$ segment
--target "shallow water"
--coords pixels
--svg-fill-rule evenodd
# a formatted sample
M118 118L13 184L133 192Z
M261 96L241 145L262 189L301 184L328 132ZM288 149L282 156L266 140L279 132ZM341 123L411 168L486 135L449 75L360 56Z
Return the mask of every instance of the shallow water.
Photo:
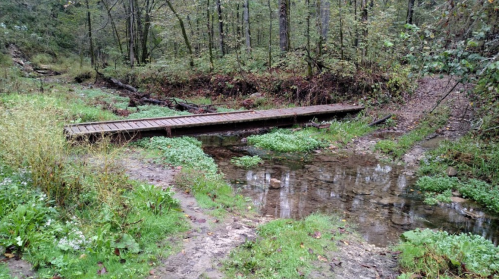
M237 138L219 138L215 140L204 140L206 152L215 158L221 170L235 190L250 198L263 215L270 215L274 217L299 219L316 212L340 214L348 223L356 224L357 229L368 242L380 246L386 246L397 242L401 233L416 228L428 228L445 230L453 233L462 232L470 232L481 235L491 240L497 245L499 240L499 219L488 214L478 205L468 202L453 203L448 205L434 206L425 205L420 194L413 187L416 178L406 174L413 172L400 167L378 162L375 158L366 155L352 154L317 154L306 157L289 155L279 157L251 147L241 146ZM263 156L266 164L247 170L238 168L229 163L233 156L252 155L256 154ZM280 180L281 189L269 189L270 179Z

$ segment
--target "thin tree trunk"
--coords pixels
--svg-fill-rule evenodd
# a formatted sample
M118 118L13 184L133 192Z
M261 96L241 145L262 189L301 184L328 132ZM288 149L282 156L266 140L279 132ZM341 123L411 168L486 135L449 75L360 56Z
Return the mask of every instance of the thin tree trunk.
M212 50L213 46L213 42L212 38L213 38L212 28L210 25L211 20L210 9L210 0L207 0L207 20L208 40L209 55L210 65L210 72L212 72L214 68L213 59L213 54Z
M137 60L139 64L141 64L145 62L141 60L142 56L140 55L142 51L141 46L142 48L144 34L143 33L142 24L141 9L138 3L138 0L135 0L134 4L135 6L136 28L136 33L137 31L135 38L136 38L136 42L135 44L136 48L135 52L137 56Z
M120 51L120 54L123 55L123 49L121 44L121 40L115 23L111 13L112 7L109 7L108 3L107 5L107 1L102 1L106 9L108 17L109 17L111 23L112 29Z
M217 9L218 15L219 35L219 45L222 57L224 56L226 52L225 51L224 29L223 18L222 14L221 1L220 0L216 0Z
M306 36L307 42L306 40L307 60L307 76L310 77L313 75L312 70L312 60L311 56L310 33L310 19L311 15L310 8L310 0L305 0L307 12L306 21L307 26L306 27Z
M339 15L340 39L340 48L341 60L344 60L344 48L343 31L343 26L342 9L342 0L338 0L339 6Z
M271 4L270 0L267 1L267 2L269 10L269 42L268 51L268 68L270 69L272 66L272 13Z
M368 11L367 0L361 0L362 6L362 12L361 16L362 20L363 36L362 40L363 44L363 48L362 49L363 51L362 56L362 60L365 60L367 56L368 42Z
M148 46L147 48L148 41L148 37L151 24L150 12L150 0L146 0L145 17L144 29L143 33L142 42L142 57L141 59L144 64L148 62L149 57Z
M94 67L95 67L95 57L93 40L92 33L91 14L89 6L89 2L90 1L86 0L87 16L88 32L89 44L89 48L91 60L91 66Z
M248 53L251 53L251 43L250 24L249 5L249 0L245 0L244 7L244 14L245 32L246 48Z
M134 16L135 15L134 10L134 5L133 0L129 0L129 50L129 59L130 65L133 69L135 61L135 57L134 48L135 48L134 43Z
M191 46L186 32L184 23L182 19L172 6L170 1L168 0L166 0L166 2L168 6L174 15L175 15L179 22L184 40L185 43L188 50L189 56L189 63L191 70L194 66L193 54Z
M408 5L407 16L406 23L411 24L413 23L413 16L415 0L408 0Z

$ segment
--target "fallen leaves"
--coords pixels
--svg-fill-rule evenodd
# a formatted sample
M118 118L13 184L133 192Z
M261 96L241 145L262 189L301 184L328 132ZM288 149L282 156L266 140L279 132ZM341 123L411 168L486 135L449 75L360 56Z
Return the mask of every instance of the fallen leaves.
M327 262L329 260L327 258L321 255L318 255L317 258L318 260L323 262Z
M103 275L108 273L108 272L105 266L100 262L98 263L99 269L97 272L97 275Z

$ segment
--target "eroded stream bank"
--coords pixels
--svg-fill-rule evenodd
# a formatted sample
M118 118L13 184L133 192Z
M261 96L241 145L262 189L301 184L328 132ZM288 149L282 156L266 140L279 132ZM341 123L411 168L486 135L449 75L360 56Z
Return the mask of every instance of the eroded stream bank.
M496 246L499 242L499 218L489 213L481 206L455 196L451 204L432 206L424 204L422 195L413 187L416 180L413 174L415 170L380 162L373 157L365 154L351 153L337 154L323 151L306 157L290 155L278 156L244 145L238 137L205 136L200 138L204 144L206 152L214 157L219 167L235 190L250 198L263 215L280 218L289 218L300 219L314 212L333 213L343 217L346 221L357 225L357 229L367 242L383 247L397 242L402 232L418 228L429 228L443 230L453 233L470 232L491 240ZM236 167L230 163L230 158L243 155L259 155L265 159L265 163L248 170ZM280 180L281 189L269 189L270 179Z

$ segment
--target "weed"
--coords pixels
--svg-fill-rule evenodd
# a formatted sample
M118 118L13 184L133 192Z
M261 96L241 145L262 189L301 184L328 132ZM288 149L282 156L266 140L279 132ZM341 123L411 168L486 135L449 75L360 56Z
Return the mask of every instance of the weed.
M138 112L130 114L127 118L132 119L151 118L160 117L176 116L185 115L190 115L190 113L186 112L173 110L166 107L154 106L146 105L144 106L139 106L138 108Z
M187 137L178 138L154 137L153 138L140 140L135 143L138 146L154 150L159 150L162 152L160 160L164 163L170 164L176 166L188 167L204 173L210 176L215 176L217 173L217 166L212 158L206 155L201 148L202 143L195 138Z
M0 263L0 278L10 278L10 272L6 264L4 263Z
M499 248L495 247L494 244L480 236L469 234L451 235L446 232L438 232L427 229L423 230L418 229L403 233L402 237L403 241L394 248L402 252L399 258L399 262L404 272L417 274L426 278L443 278L446 276L453 277L458 276L461 278L480 278L491 277L499 272Z
M293 133L288 130L278 129L270 133L262 135L255 135L248 137L248 143L260 148L267 149L279 152L304 152L312 150L321 147L321 142L309 136L301 134Z
M239 167L246 168L251 168L258 165L262 163L264 161L258 156L243 156L241 157L235 157L231 159L231 163Z
M331 238L338 239L343 238L342 234L331 232L339 226L344 226L339 218L322 215L313 214L303 220L297 221L285 219L276 220L268 223L262 226L258 229L258 239L253 242L247 242L231 253L229 258L225 264L228 277L235 278L237 274L242 273L245 278L300 278L300 271L306 277L309 272L314 269L314 261L317 261L318 256L325 257L326 253L334 248L334 244L331 243Z

